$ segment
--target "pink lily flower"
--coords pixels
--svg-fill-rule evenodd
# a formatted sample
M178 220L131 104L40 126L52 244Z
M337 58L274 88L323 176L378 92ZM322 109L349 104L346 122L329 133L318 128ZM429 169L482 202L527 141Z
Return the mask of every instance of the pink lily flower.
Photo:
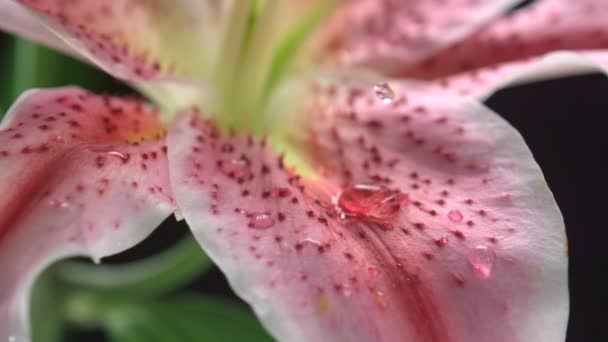
M478 101L504 85L602 69L607 63L608 30L604 26L608 5L602 0L545 0L509 15L504 14L517 0L455 0L251 1L21 0L0 3L0 26L86 59L118 78L128 81L157 104L158 108L138 100L94 95L75 88L33 90L21 95L0 125L0 188L5 192L0 207L0 339L29 340L28 296L33 280L44 267L61 258L83 254L98 260L134 246L178 208L203 248L226 275L235 292L250 304L268 332L281 341L564 341L568 316L567 253L563 219L538 167L520 135L511 126Z

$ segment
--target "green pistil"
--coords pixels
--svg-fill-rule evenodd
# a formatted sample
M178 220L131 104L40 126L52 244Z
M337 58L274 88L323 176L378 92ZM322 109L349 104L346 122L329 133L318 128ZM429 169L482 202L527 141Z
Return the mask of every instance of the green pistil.
M329 0L325 1L320 1L319 4L310 9L308 12L304 13L278 44L272 57L271 68L266 78L264 86L264 97L268 96L287 69L290 63L306 40L315 30L330 14L337 4L337 0Z
M284 1L243 0L236 1L230 16L229 26L225 35L213 82L219 90L220 95L216 120L221 126L233 128L237 130L248 130L259 135L273 134L267 131L268 123L264 115L266 106L270 96L277 85L284 77L301 48L310 36L336 5L337 0L319 0L293 19L285 31L285 17L289 4Z
M235 114L229 114L233 108L232 103L236 102L234 87L234 78L237 73L239 64L239 60L242 53L242 48L247 45L245 41L247 37L249 18L256 7L254 1L250 0L240 0L234 2L234 6L231 12L220 53L217 61L212 83L216 85L221 95L222 108L222 112L218 113L217 120L219 124L232 127Z

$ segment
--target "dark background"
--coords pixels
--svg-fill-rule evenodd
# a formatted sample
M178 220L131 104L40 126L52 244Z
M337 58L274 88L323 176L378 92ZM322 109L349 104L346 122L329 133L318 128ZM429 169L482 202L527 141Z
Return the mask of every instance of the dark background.
M569 243L569 277L571 307L567 342L592 341L608 341L608 280L604 273L608 271L608 228L606 219L608 214L607 185L608 169L606 165L607 149L608 79L603 75L590 75L540 83L503 90L488 100L487 104L504 117L521 132L541 167L564 215Z

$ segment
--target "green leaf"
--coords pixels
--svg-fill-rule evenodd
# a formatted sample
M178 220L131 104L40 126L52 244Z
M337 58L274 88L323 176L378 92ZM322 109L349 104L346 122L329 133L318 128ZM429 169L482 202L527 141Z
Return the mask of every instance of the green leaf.
M109 293L131 298L152 297L161 295L183 287L197 277L209 270L213 265L211 261L203 251L198 243L190 234L189 235L178 243L162 253L148 257L144 259L124 264L95 265L76 261L65 261L56 265L54 270L59 278L66 283L82 289L92 290L101 293Z
M5 111L23 91L34 88L57 87L71 85L76 85L95 92L102 92L111 89L124 92L127 88L93 66L42 46L29 40L0 33L0 65L1 69L0 76L0 84L4 85L0 88L0 118Z
M197 294L190 294L170 300L122 303L107 309L103 322L111 337L114 342L161 341L208 341L239 342L244 341L253 342L272 341L271 337L266 333L251 312L244 306L219 298Z
M62 341L64 322L61 302L62 296L52 275L49 271L46 271L40 275L36 281L32 290L32 295L30 305L32 328L32 342L58 342Z

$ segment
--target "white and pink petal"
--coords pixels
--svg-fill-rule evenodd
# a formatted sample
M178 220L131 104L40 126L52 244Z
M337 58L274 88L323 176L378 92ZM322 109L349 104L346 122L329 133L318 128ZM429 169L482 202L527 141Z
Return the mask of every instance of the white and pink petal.
M34 29L43 25L35 25L32 21L40 20L59 35L67 44L109 73L120 78L133 81L142 81L162 78L197 78L214 66L213 54L217 49L225 21L227 2L220 2L209 0L199 2L184 0L175 2L127 0L104 1L86 0L71 1L51 0L18 0L17 2L38 16L29 18L21 16L21 20L15 20L15 30L24 25L31 27L30 36L39 37L41 33ZM9 6L5 9L9 11L16 6ZM202 47L192 50L192 46ZM10 30L14 27L5 27Z
M378 96L378 89L367 83L345 85L346 79L339 83L323 82L302 89L308 98L307 125L290 132L310 168L301 175L284 161L292 158L276 154L264 140L220 131L194 113L181 117L168 136L171 181L177 202L199 242L227 276L236 293L252 305L260 320L277 339L288 341L556 341L564 339L568 313L567 264L564 228L560 212L521 136L511 126L479 104L447 94L441 97L425 94L425 85L388 81L391 96Z
M62 88L51 90L33 90L24 94L10 110L2 123L0 131L0 165L1 169L0 186L4 195L0 207L0 269L3 278L0 284L0 338L8 341L12 337L20 341L29 339L29 291L36 276L44 267L61 258L78 255L91 257L95 260L128 249L142 240L175 209L169 182L164 132L154 109L139 100L92 95L78 88Z
M0 29L10 31L36 41L44 43L51 47L69 54L75 54L62 40L47 29L44 26L41 22L33 19L30 13L15 2L13 1L2 1L0 4Z
M342 1L335 12L321 29L317 37L320 55L342 64L370 66L378 71L393 73L407 65L434 54L463 39L475 32L495 18L500 16L520 2L516 0L483 0L479 1L457 0L415 0L411 1L389 0L376 1L372 0L355 0L351 1Z
M495 65L531 58L553 51L562 50L596 50L608 48L608 29L605 24L608 17L608 2L601 0L542 0L522 9L514 12L487 25L474 34L435 54L415 63L405 64L395 73L401 76L429 79L447 76L484 67L489 68Z
M594 51L579 51L575 52L567 51L555 52L539 57L530 58L477 69L456 74L435 80L430 83L429 92L434 92L437 96L446 91L450 93L477 98L482 100L487 98L500 89L511 86L559 78L598 72L605 73L608 68L608 50L598 50Z

